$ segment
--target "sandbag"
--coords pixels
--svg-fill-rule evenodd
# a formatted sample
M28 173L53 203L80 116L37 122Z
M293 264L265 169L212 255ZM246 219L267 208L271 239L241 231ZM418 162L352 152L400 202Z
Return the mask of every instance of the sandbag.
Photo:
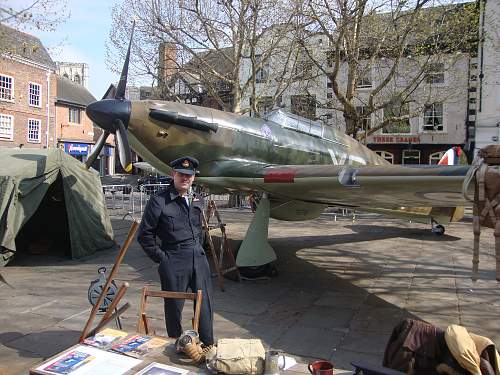
M219 372L232 375L242 374L259 375L263 373L265 361L265 350L260 339L218 339L216 350L213 350L207 354L206 360L207 368L214 373Z
M478 151L478 156L483 159L486 164L491 165L500 165L500 146L498 145L490 145L483 148Z

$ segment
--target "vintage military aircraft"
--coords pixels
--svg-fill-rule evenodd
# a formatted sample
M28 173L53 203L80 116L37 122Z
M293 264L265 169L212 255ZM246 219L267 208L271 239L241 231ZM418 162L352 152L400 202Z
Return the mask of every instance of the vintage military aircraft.
M352 138L320 124L279 110L271 113L267 118L259 119L192 105L161 101L128 101L125 96L130 50L130 44L117 89L110 88L102 100L90 104L86 111L89 117L104 130L87 162L88 168L99 154L109 134L115 134L120 161L126 171L132 170L129 144L145 160L158 170L169 174L168 162L184 155L194 156L201 161L198 183L213 191L243 191L264 193L256 213L238 254L237 263L241 266L263 265L277 258L267 241L269 217L284 220L305 220L318 217L329 205L409 217L418 220L430 220L434 223L461 219L461 207L465 201L461 192L463 181L469 168L465 166L408 166L392 165L375 153ZM443 233L445 227L433 225L434 231Z

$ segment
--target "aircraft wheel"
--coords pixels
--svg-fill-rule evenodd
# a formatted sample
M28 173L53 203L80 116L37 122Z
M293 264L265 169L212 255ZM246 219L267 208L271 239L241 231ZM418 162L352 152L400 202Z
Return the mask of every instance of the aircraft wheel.
M445 231L445 227L443 225L439 224L432 229L432 232L439 236L444 235Z

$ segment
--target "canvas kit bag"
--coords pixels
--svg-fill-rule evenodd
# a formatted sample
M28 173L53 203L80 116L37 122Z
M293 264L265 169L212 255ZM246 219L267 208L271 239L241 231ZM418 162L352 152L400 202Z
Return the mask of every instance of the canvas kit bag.
M479 265L479 245L481 226L488 227L494 229L496 264L496 279L500 281L500 146L494 145L490 145L478 151L477 155L473 162L472 166L468 173L464 182L463 193L466 199L473 202L473 227L474 237L473 260L473 272L477 276ZM467 192L470 184L473 179L475 180L474 200L469 199Z
M263 373L265 361L265 350L260 339L218 339L217 346L206 355L206 364L208 369L214 373L219 372L232 375L242 374L259 375Z

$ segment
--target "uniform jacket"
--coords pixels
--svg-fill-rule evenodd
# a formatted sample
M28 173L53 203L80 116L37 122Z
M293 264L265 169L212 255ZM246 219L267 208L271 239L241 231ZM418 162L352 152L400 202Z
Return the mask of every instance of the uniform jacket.
M386 347L383 362L383 366L408 373L412 363L416 374L425 374L427 375L436 374L435 369L440 360L443 349L446 345L444 341L444 332L436 327L421 321L410 319L405 319L393 329L392 334Z
M138 234L138 241L146 253L154 262L159 263L165 258L165 253L178 251L180 245L193 243L202 244L202 213L201 202L195 198L188 205L184 197L181 197L175 188L172 183L165 191L151 197L145 209L139 229Z

